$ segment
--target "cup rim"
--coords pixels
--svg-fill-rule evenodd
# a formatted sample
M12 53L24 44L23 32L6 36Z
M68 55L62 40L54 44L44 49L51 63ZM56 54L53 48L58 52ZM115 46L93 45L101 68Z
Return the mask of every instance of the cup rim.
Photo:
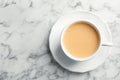
M61 36L61 42L60 40L61 44L61 47L65 55L71 59L77 61L83 61L88 60L92 58L98 54L97 52L99 51L101 44L102 46L101 39L101 35L99 29L94 25L95 24L88 21L82 20L78 20L76 21L75 21L71 23L63 29ZM84 22L89 24L92 25L92 26L97 32L99 36L99 43L98 47L94 53L88 57L82 58L77 58L71 55L70 55L69 51L68 53L64 46L63 41L63 37L65 32L70 26L71 25L75 23L77 23L78 22Z

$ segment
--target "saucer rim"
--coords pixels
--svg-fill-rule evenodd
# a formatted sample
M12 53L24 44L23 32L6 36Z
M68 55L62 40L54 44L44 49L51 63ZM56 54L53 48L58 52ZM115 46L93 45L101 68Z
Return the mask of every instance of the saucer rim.
M49 48L50 48L51 53L54 59L61 66L67 70L72 72L78 72L79 73L87 72L83 70L83 71L73 71L73 70L71 70L68 68L63 66L63 65L61 65L58 60L56 60L56 58L55 58L54 54L53 54L54 52L52 51L50 43L51 43L51 33L52 33L54 27L57 27L55 26L61 17L56 22L51 29L50 36L49 36ZM98 17L97 18L99 18L99 20L101 20L101 22L103 22L106 28L106 30L107 32L106 33L108 33L110 35L109 37L110 37L111 41L112 42L112 36L111 36L111 33L109 27L104 23L104 21L103 21ZM96 16L96 17L97 15L90 12L87 12L87 13L89 13ZM97 65L97 67L95 68L96 69L98 66L100 66L102 63L98 65ZM92 69L88 71L90 71L95 69ZM81 12L77 12L77 13L81 13ZM82 13L83 13L83 12ZM86 13L86 12L85 12ZM64 16L65 16L65 15ZM62 16L63 17L63 16ZM110 51L110 50L109 50ZM104 61L103 61L104 62Z

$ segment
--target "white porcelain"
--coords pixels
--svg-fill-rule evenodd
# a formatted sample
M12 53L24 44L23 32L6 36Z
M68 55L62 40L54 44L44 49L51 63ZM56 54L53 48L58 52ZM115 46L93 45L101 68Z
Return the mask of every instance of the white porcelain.
M77 12L69 14L63 16L56 22L51 31L51 32L49 40L49 44L51 52L54 58L61 66L70 71L77 72L84 72L92 70L96 68L103 63L108 56L109 56L110 52L110 51L112 47L110 47L109 48L108 43L110 45L112 43L112 39L111 34L109 29L103 21L102 22L100 18L95 15L91 13L87 12ZM101 37L101 44L103 41L103 46L100 46L95 56L87 60L83 61L77 61L72 59L65 55L65 54L61 47L61 36L66 26L67 26L71 23L76 21L87 21L91 23L95 23L93 24L96 25L97 29L100 31ZM104 42L107 43L107 44L104 44Z
M98 55L99 52L98 51L99 51L99 49L101 48L101 46L112 46L112 43L109 42L105 42L102 37L100 36L105 35L101 33L101 30L99 29L99 27L97 27L98 25L94 25L96 23L93 21L93 22L90 22L89 18L88 19L86 18L86 19L82 19L81 21L80 19L77 18L72 18L70 19L72 21L68 25L64 27L64 30L62 31L62 34L61 34L61 47L65 55L71 59L75 60L75 61L84 61L84 60L87 60L93 58L95 56ZM63 37L66 30L70 27L70 25L71 25L77 22L85 22L89 24L92 25L93 28L96 29L97 32L97 31L100 39L100 43L99 43L98 49L95 51L95 53L92 55L90 56L85 58L77 58L69 54L69 52L67 52L67 50L64 48L64 44L63 44ZM68 16L71 17L71 16ZM67 20L66 20L67 21ZM66 22L67 23L67 22ZM84 35L84 34L83 35Z

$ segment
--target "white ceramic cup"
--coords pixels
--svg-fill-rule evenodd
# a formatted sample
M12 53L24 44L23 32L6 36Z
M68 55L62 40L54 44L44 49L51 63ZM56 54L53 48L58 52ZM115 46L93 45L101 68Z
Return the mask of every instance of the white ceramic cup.
M105 46L110 47L112 46L112 43L103 41L102 36L103 35L105 34L102 34L99 28L95 25L94 21L91 22L86 19L87 20L83 20L75 19L77 20L74 19L72 20L68 23L68 26L67 24L63 30L62 34L61 35L61 47L65 55L71 59L77 61L84 61L90 59L99 54L99 52L98 52L101 46ZM64 46L63 39L64 34L66 30L70 27L71 23L72 24L78 22L85 22L91 25L92 25L93 28L96 29L97 33L98 31L100 41L99 44L99 46L95 53L88 57L84 58L77 58L73 56L68 52L67 51Z

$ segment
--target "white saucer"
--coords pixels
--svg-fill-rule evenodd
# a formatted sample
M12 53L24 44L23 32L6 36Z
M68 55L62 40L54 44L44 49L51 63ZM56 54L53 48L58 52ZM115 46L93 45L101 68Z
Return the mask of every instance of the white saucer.
M70 71L75 72L84 72L92 70L96 68L104 62L105 60L110 54L111 47L106 46L102 46L101 50L100 51L99 55L96 56L91 59L84 61L83 62L79 61L77 62L70 59L65 55L61 48L60 41L61 34L65 26L63 25L67 24L65 22L71 18L73 18L77 16L79 19L86 18L86 17L91 19L92 20L96 21L97 24L101 25L101 28L102 32L104 35L103 34L104 41L108 42L112 42L112 39L110 31L108 27L95 15L91 13L85 12L77 12L75 13L69 14L61 17L56 23L53 27L51 31L51 32L49 40L49 44L51 52L55 60L64 68Z

